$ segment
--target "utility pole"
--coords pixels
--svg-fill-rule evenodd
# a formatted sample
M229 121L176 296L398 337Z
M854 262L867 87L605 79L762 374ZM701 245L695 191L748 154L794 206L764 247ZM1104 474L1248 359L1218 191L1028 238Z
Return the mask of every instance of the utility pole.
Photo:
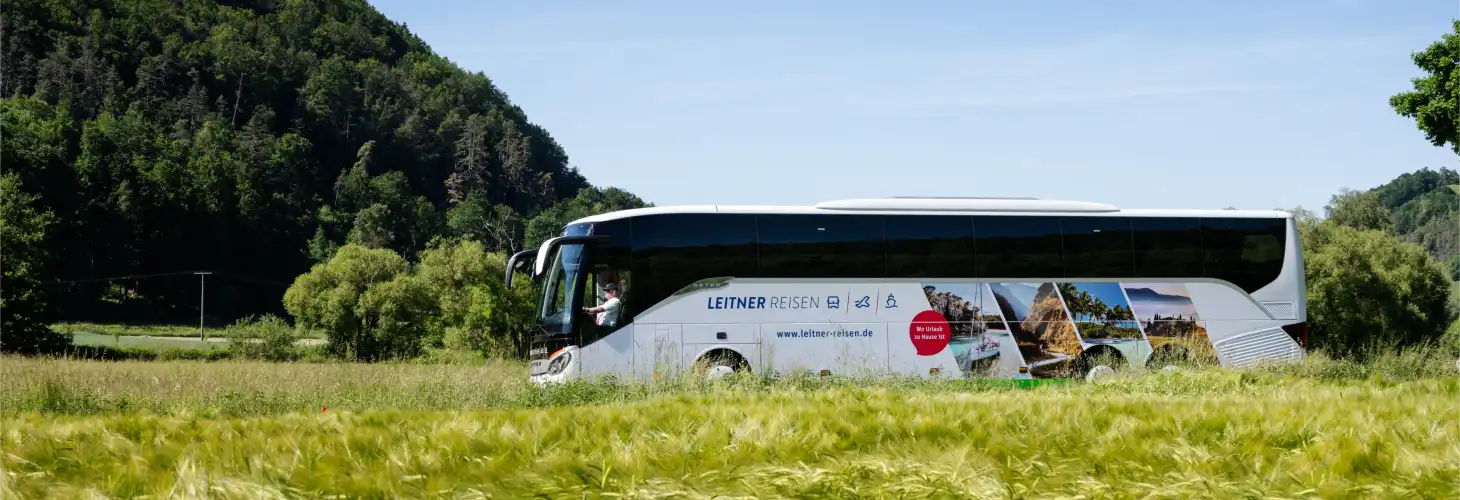
M206 341L204 321L204 316L206 293L206 288L205 283L207 275L211 274L211 271L201 271L199 272L195 272L200 278L200 307L199 318L200 340Z

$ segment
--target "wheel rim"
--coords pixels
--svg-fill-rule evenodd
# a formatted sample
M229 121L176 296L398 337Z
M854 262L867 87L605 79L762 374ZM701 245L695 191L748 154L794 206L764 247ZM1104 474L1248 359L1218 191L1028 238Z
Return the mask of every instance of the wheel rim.
M1091 369L1087 374L1086 379L1092 381L1109 377L1115 375L1115 370L1107 365L1098 365Z
M709 380L716 380L732 374L734 370L732 367L721 364L722 365L715 365L711 366L706 370L705 377Z

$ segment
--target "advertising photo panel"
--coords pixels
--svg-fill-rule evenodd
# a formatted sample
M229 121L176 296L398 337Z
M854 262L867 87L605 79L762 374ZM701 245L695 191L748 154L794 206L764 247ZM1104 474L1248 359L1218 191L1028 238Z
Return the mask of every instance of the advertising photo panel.
M980 296L977 302L980 309L976 319L984 325L986 336L996 338L999 348L1001 362L999 366L1001 372L996 375L1001 377L1018 375L1019 368L1028 366L1017 343L1005 320L997 300L988 284L982 283L977 285Z
M1054 283L994 283L989 285L1005 321L1033 375L1037 377L1050 376L1052 372L1071 361L1084 350Z
M1068 310L1073 317L1078 335L1087 350L1099 346L1109 346L1117 350L1126 359L1139 363L1151 350L1144 337L1124 291L1119 283L1107 282L1067 282L1059 284L1060 293Z
M996 309L989 311L990 305L996 302L983 302L987 287L979 283L923 283L923 289L932 309L943 315L952 330L949 345L964 376L990 376L1005 377L1015 374L1022 363L1017 346L1002 320L1002 316Z
M1153 356L1171 348L1173 344L1193 346L1203 353L1212 350L1204 324L1184 283L1123 283L1123 287L1129 299L1131 309L1153 349Z

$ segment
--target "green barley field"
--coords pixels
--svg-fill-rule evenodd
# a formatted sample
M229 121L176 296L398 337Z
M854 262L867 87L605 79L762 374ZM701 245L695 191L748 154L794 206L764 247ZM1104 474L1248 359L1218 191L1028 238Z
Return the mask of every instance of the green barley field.
M242 362L97 362L0 358L0 498L1009 498L1460 498L1460 378L1453 359L1416 352L1359 365L1314 357L1300 364L1235 371L1203 369L1127 374L1108 380L1022 387L975 381L732 380L707 383L679 380L649 385L576 384L539 390L524 383L524 365L278 364Z

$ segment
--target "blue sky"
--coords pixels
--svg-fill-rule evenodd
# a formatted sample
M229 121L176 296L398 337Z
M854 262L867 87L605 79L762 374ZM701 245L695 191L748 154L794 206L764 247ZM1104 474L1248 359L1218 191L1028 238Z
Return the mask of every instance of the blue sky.
M371 0L389 18L404 23L437 51L468 70L483 72L564 146L573 164L595 185L623 187L655 203L810 204L829 199L899 195L1020 196L1105 202L1128 208L1273 208L1301 205L1317 211L1342 187L1368 188L1424 166L1456 168L1457 156L1429 144L1411 121L1395 114L1386 101L1419 74L1408 57L1440 37L1460 13L1458 0L1348 0L1183 2L801 1L565 1Z

